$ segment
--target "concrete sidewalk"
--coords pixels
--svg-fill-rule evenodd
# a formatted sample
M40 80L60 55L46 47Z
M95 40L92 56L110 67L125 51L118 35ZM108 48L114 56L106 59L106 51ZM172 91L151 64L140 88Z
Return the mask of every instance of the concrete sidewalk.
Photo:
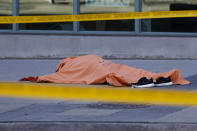
M51 131L58 130L70 130L74 131L78 130L82 131L95 130L102 130L107 131L111 130L115 131L118 130L125 131L129 130L140 131L153 131L157 130L162 131L166 130L183 131L189 130L193 131L197 130L197 108L193 107L171 107L151 105L123 104L115 103L85 102L48 100L18 99L10 98L0 98L0 130L10 131L9 130L15 131L32 130L47 130ZM182 86L176 86L164 87L169 89L173 88L189 90L197 90L197 69L196 71L197 60L112 60L118 63L125 64L133 67L142 68L154 72L164 72L175 68L179 69L184 78L191 81L192 85ZM54 72L59 60L0 60L0 80L5 81L16 81L25 76L38 76Z

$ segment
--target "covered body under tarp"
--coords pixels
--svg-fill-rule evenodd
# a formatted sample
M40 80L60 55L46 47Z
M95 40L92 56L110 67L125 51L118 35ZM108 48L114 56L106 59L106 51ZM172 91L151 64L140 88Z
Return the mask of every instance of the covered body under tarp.
M72 84L101 84L106 82L111 84L115 86L130 86L132 82L133 83L137 83L140 78L145 77L149 79L152 78L155 82L157 78L162 77L168 77L170 76L173 83L174 84L178 84L182 85L186 84L190 84L190 82L186 80L183 79L180 74L179 70L175 69L168 72L160 73L155 73L147 71L143 69L139 69L124 65L115 63L109 60L105 60L102 58L96 55L84 55L86 56L73 57L69 57L65 59L62 60L57 67L56 72L51 74L45 75L38 78L37 82L50 82L55 83Z

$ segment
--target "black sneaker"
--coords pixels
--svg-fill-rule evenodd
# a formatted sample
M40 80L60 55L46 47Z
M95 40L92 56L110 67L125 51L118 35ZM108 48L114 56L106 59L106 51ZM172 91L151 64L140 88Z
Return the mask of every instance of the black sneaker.
M168 86L173 85L173 84L170 77L166 78L162 77L159 77L154 84L156 85L154 86Z
M150 79L145 78L147 77L143 77L139 80L138 81L137 83L132 83L131 86L133 88L142 88L153 87L154 85L153 79L152 78Z

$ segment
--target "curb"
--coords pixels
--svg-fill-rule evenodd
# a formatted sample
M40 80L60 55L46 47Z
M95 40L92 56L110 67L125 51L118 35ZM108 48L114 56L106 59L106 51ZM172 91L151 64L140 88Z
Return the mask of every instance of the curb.
M33 130L40 131L64 131L62 130L71 131L196 131L197 127L197 124L177 123L101 123L81 122L13 122L9 123L0 123L0 130L5 131L35 131Z

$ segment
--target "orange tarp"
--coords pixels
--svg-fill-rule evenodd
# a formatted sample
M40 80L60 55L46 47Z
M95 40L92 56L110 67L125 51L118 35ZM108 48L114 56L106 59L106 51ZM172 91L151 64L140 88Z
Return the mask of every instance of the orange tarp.
M163 73L155 73L140 69L135 68L120 64L115 63L109 60L105 60L102 58L96 55L86 55L84 56L74 57L70 57L62 60L57 67L56 72L52 74L45 75L38 78L38 82L43 82L62 83L69 84L73 83L84 84L100 84L106 82L116 86L130 86L131 83L136 83L139 79L143 77L147 77L148 79L153 78L154 81L161 76L166 77L170 76L172 80L173 84L190 84L190 82L182 78L178 70L176 69Z

